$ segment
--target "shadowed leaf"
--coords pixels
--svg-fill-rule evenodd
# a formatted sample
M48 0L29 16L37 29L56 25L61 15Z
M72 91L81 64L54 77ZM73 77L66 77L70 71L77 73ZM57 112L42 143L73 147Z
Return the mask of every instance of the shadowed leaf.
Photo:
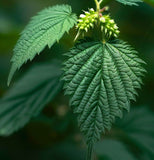
M51 62L50 63L46 63L34 66L17 82L3 98L0 102L0 135L9 135L15 131L22 127L33 117L39 114L44 107L48 103L59 93L62 88L63 84L60 80L61 72L58 66Z

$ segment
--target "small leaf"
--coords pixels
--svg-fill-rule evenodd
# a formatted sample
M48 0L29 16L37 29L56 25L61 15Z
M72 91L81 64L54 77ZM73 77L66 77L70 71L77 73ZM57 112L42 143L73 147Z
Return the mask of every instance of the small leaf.
M8 80L8 86L9 84L15 71L18 69L25 63L29 60L32 60L35 56L35 55L40 53L45 47L48 44L49 48L57 41L59 41L65 32L67 32L76 24L77 20L76 14L72 14L72 10L70 6L68 5L58 5L56 6L50 7L38 13L38 15L32 18L32 19L28 25L25 29L21 34L21 36L16 45L14 49L14 54L11 60L12 64L12 65Z
M9 135L25 125L31 118L39 114L46 104L50 102L60 91L62 89L63 83L59 81L60 79L61 74L60 67L59 67L54 64L50 63L46 63L44 64L37 65L30 69L11 89L6 96L2 97L4 98L0 100L0 135Z
M144 2L141 0L116 0L116 1L125 5L129 5L132 6L133 5L138 6L139 1L140 2Z
M77 114L79 126L86 139L86 141L90 149L93 144L100 139L102 133L106 129L110 129L112 124L115 120L115 117L122 117L123 113L123 109L129 110L130 104L130 99L134 100L137 94L136 89L140 88L142 83L141 78L144 74L145 70L143 69L141 64L145 62L138 58L137 52L126 43L120 40L116 40L111 42L106 43L98 42L84 42L75 46L68 54L69 59L65 62L64 75L66 94L71 96L70 103L73 109L74 113Z
M95 145L95 151L98 157L100 157L100 160L102 159L105 160L136 160L136 159L131 152L129 152L124 144L119 141L115 140L108 139L104 139L104 140L100 142Z

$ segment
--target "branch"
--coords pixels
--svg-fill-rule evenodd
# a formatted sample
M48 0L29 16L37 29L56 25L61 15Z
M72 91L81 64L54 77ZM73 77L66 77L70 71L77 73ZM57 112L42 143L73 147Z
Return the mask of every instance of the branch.
M101 0L97 3L101 4L103 1L104 0Z
M98 0L95 0L96 6L96 10L99 11L100 9L100 5L103 1L104 0L100 0L98 3Z

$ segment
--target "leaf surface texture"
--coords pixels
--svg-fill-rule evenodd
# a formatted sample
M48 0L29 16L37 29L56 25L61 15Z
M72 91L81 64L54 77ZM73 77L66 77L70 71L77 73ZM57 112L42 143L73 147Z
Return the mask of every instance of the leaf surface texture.
M15 71L18 69L25 63L29 60L32 60L35 56L35 55L40 53L45 47L48 44L49 48L57 41L59 41L65 32L68 32L75 24L77 20L76 14L72 14L72 10L70 6L68 5L58 5L56 6L50 7L38 13L38 15L33 17L30 22L21 34L21 35L14 49L14 54L11 60L12 64L8 80L8 84L9 84Z
M141 79L145 71L142 66L143 61L137 56L137 52L131 47L126 43L120 40L115 40L104 44L101 42L85 42L78 44L72 49L67 53L68 59L64 64L64 75L65 85L64 87L67 95L70 95L70 104L77 115L80 128L86 139L87 145L92 145L101 138L101 133L105 131L105 129L110 129L112 124L115 120L115 117L122 117L123 113L123 109L129 110L130 106L130 100L135 100L137 93L136 89L140 88L142 83Z

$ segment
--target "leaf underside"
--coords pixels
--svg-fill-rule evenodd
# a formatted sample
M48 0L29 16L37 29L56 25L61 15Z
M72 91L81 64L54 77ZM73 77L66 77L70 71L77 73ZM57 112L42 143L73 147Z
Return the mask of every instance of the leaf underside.
M50 102L60 91L62 89L63 83L59 81L61 74L60 67L59 67L54 64L44 63L46 64L40 64L35 66L25 74L25 76L17 82L7 94L0 102L0 135L9 135L25 125L31 118L39 114L46 104Z
M92 146L95 142L99 140L103 131L110 129L112 124L115 120L115 117L122 117L123 113L123 109L129 110L130 106L130 100L134 100L137 94L136 89L140 88L142 83L141 78L144 74L145 71L142 67L142 63L145 63L137 57L137 52L126 43L120 40L115 40L104 44L100 42L85 42L77 45L67 54L69 58L64 64L64 76L65 83L64 87L67 95L70 95L70 104L72 107L75 114L76 112L78 119L78 123L82 133L85 137L88 146Z
M21 36L16 45L14 49L14 54L11 60L12 64L8 80L8 86L10 82L15 71L18 69L25 63L29 60L32 60L35 56L35 55L40 53L45 47L48 44L49 48L57 41L59 41L65 32L67 32L73 27L77 20L76 14L72 14L72 10L70 6L68 5L58 5L56 6L50 7L38 13L38 15L33 17L30 22L21 34Z
M116 1L125 5L129 5L132 6L133 5L138 6L139 1L140 2L144 2L141 0L116 0Z

